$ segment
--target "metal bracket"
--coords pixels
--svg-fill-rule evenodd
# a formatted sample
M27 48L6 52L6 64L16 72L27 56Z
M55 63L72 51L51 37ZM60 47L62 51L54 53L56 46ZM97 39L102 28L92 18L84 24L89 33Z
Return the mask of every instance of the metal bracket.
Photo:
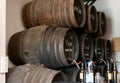
M94 4L96 0L84 0L85 4L86 5L90 5Z

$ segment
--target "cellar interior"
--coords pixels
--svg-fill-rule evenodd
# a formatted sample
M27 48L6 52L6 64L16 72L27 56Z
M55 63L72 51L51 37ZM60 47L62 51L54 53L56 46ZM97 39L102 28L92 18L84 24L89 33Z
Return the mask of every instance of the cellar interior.
M66 82L75 83L120 83L120 68L119 70L120 62L120 58L119 60L120 55L119 50L120 52L120 38L119 19L120 21L119 14L120 14L119 7L119 3L120 1L116 0L113 1L109 0L51 0L6 0L6 54L9 58L8 66L9 66L8 72L6 75L6 83L62 83Z

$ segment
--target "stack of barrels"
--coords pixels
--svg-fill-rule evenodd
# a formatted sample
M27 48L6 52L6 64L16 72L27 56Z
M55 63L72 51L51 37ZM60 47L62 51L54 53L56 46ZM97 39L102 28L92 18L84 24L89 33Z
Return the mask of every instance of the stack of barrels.
M23 8L22 16L23 18L23 22L26 29L26 30L19 32L14 34L9 41L8 47L8 51L9 59L18 67L11 69L12 71L8 73L7 82L8 83L43 83L64 82L62 81L71 82L75 82L80 81L79 73L83 70L84 70L83 63L87 63L87 61L91 60L96 62L98 70L99 70L99 66L104 63L104 61L109 59L110 57L111 59L111 44L109 40L105 39L101 39L100 37L105 35L107 28L106 17L104 13L102 12L98 12L93 4L95 0L43 0L33 0L33 1L26 4ZM91 1L93 2L89 4L87 3ZM79 70L79 68L80 64L81 66ZM100 71L102 74L104 73Z

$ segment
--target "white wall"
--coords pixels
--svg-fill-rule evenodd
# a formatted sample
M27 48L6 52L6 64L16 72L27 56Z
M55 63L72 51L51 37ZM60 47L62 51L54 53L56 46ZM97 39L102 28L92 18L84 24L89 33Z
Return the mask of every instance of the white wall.
M6 37L5 33L6 29L5 24L5 8L6 10L5 6L6 8L5 1L6 0L0 0L0 56L5 56L5 40L6 42L5 37L6 39L5 35ZM0 74L0 83L5 83L5 74Z
M0 54L1 56L1 52L4 53L5 51L5 0L1 0L0 3ZM3 54L3 55L4 55L5 54Z

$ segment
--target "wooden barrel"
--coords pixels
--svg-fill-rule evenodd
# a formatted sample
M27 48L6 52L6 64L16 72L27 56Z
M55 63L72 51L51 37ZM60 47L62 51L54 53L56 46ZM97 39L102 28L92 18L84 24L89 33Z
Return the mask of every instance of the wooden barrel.
M15 68L13 72L12 71L7 79L7 83L52 83L56 82L67 81L67 78L65 74L59 71L46 68L42 66L39 66L27 64L25 65L19 66Z
M94 41L94 60L98 62L96 63L102 63L104 59L104 50L103 43L102 39L99 38L95 38Z
M31 28L31 27L39 25L37 20L36 11L36 7L34 7L38 5L37 4L38 0L33 0L35 1L32 1L24 5L22 11L22 15L23 23L26 28Z
M42 63L46 65L47 67L54 68L58 68L71 65L72 64L70 60L72 59L77 60L79 51L79 45L77 35L72 29L68 28L64 28L51 26L43 25L44 26L39 26L32 28L29 29L18 33L14 34L11 38L8 45L8 54L10 59L13 63L17 65L21 65L27 63L38 64Z
M80 81L80 77L79 79L80 75L79 77L80 73L80 70L76 67L71 67L67 68L60 70L67 76L68 80L68 82L70 82L73 83L71 82L75 83Z
M105 14L102 12L97 12L98 16L98 28L96 33L93 34L97 37L102 36L104 36L107 30L107 20Z
M93 58L94 50L93 45L93 41L90 35L89 34L81 33L77 30L76 32L78 36L79 44L79 52L78 61L81 61L86 62L88 60L92 60Z
M23 11L23 20L25 25L28 25L25 27L29 28L34 27L32 26L47 24L47 25L51 25L72 27L83 27L85 23L86 18L86 14L85 7L83 1L84 0L35 0L31 3L25 4L28 6L24 6L23 9L23 10L26 9L26 11ZM25 22L28 21L27 23Z
M104 60L110 60L108 59L112 58L112 46L110 40L104 39L102 39L103 43L104 51Z
M95 7L96 6L90 5L86 5L86 17L87 19L85 25L83 29L86 33L95 33L97 31L98 27L98 20L97 11Z

